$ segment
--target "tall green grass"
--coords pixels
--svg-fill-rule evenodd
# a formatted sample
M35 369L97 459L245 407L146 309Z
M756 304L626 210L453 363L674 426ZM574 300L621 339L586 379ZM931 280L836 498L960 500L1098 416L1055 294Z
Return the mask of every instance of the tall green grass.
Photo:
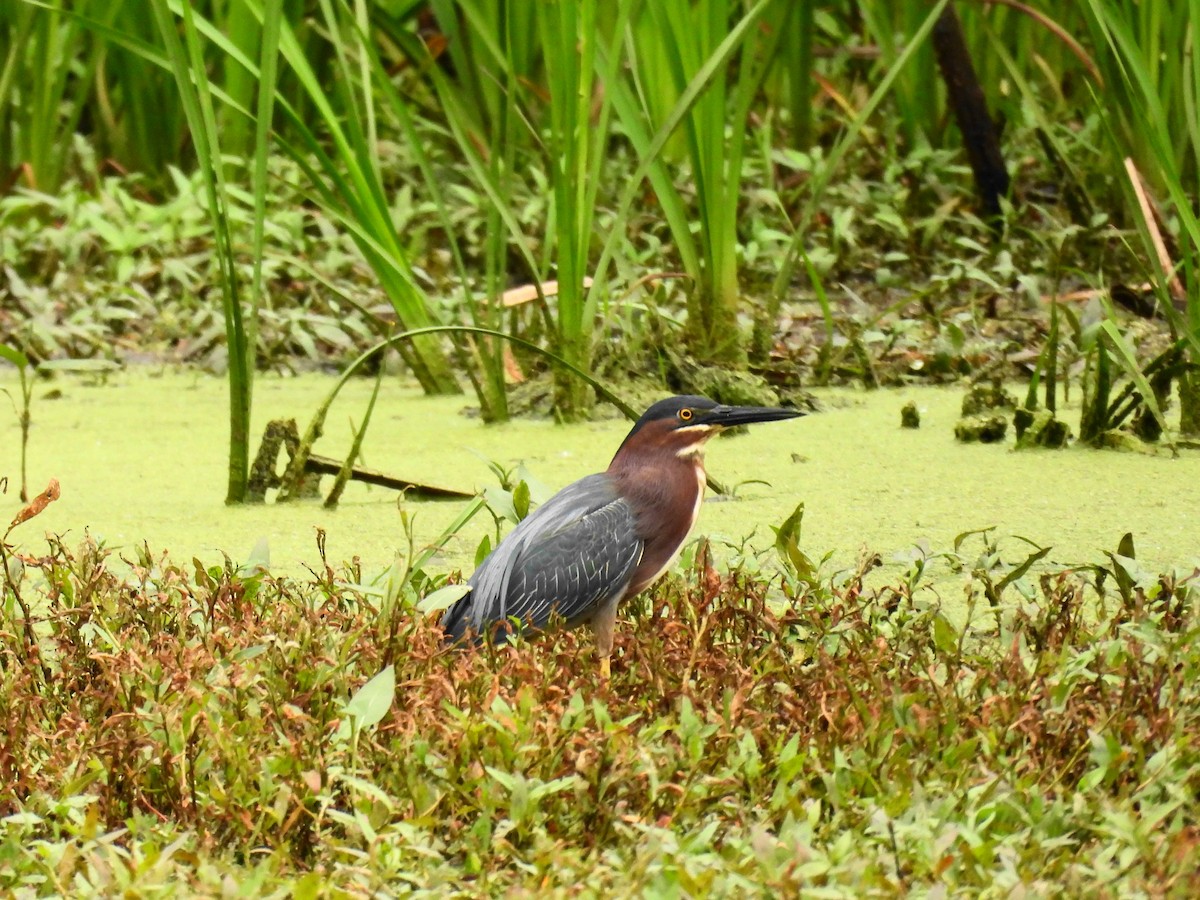
M1078 6L1093 47L1097 50L1095 59L1104 83L1098 98L1110 116L1123 148L1134 157L1157 189L1169 192L1173 182L1194 193L1200 183L1200 120L1197 107L1200 64L1194 44L1200 24L1200 4L1192 0L1142 2L1129 4L1106 0L1088 0Z
M1181 427L1185 434L1200 434L1200 219L1194 206L1200 175L1200 54L1196 47L1200 18L1200 0L1129 5L1108 0L1087 0L1083 7L1094 42L1109 52L1096 54L1104 76L1105 90L1098 96L1118 155L1128 154L1165 201L1168 215L1175 226L1176 255L1171 271L1160 266L1151 225L1140 212L1131 186L1127 194L1131 217L1137 222L1147 273L1174 334L1187 348L1190 366L1180 369L1177 379L1181 404ZM1174 295L1169 284L1178 276L1183 287L1182 296ZM1124 354L1131 376L1141 376L1129 354ZM1113 338L1118 339L1115 325L1110 326ZM1142 390L1149 403L1154 397Z
M533 131L524 99L527 85L540 83L541 55L536 38L535 5L498 3L493 0L434 1L429 5L446 40L443 48L429 47L402 26L392 28L390 35L430 84L437 108L423 110L427 125L443 122L474 181L486 209L482 291L473 289L481 281L468 270L455 226L448 195L431 171L425 175L426 188L436 204L464 292L459 316L484 329L504 329L503 295L512 277L540 283L542 274L531 249L533 241L508 205L517 192L525 167L536 162ZM466 369L475 384L485 419L495 421L507 418L504 345L485 337L477 339L468 336L470 355ZM391 107L404 122L411 99L393 91ZM525 272L512 272L512 255L520 258ZM422 144L410 127L405 130L415 149Z
M817 26L814 2L777 3L768 15L773 27L779 31L776 70L782 77L785 88L783 104L789 113L790 142L793 147L806 149L810 146L814 135L813 108L815 90L814 65L814 45L817 39Z
M70 174L77 134L84 137L97 155L115 170L145 172L153 189L164 183L167 165L190 167L198 162L186 137L188 125L174 79L160 55L163 43L147 4L95 0L12 0L0 5L0 188L16 182L53 194ZM253 130L244 115L224 116L218 110L225 150L250 155ZM247 8L241 2L215 5L229 17L220 19L220 29L246 45L257 47L257 26L249 30L240 23L238 12ZM238 89L239 105L246 109L257 88L251 82ZM212 11L214 3L194 2L191 8L201 16ZM231 129L237 127L248 133L248 140L233 142Z
M417 278L403 240L393 222L391 204L382 180L377 129L378 72L368 35L370 31L369 7L360 2L350 6L326 0L320 4L324 28L335 54L333 85L321 82L289 25L283 25L280 45L282 60L317 114L312 118L301 118L291 104L281 102L281 110L287 114L287 133L297 139L280 141L306 172L316 197L330 216L347 230L380 281L402 327L415 328L438 324L441 317ZM404 358L427 393L449 393L459 389L442 345L432 338L416 341Z
M70 12L71 4L56 0L43 7L15 1L0 6L0 185L19 176L27 186L52 193L60 187L73 146L73 136L80 126L101 62L104 43L91 40L88 29ZM116 4L77 4L85 11L95 10L111 19L117 10Z
M869 121L888 97L910 61L916 57L925 44L939 16L949 0L941 0L930 8L924 19L907 39L905 46L878 79L872 92L828 153L821 168L812 181L804 204L794 219L792 237L782 259L768 299L759 315L764 327L772 327L778 316L785 296L790 287L795 268L805 257L803 246L808 226L813 222L828 187L843 161ZM822 298L822 305L826 306L826 324L829 324L827 303ZM809 265L810 275L815 274Z
M796 230L768 302L753 312L764 329L771 327L828 183L870 117L890 105L894 121L880 126L893 147L945 141L941 94L925 35L941 4L918 6L865 0L848 10L773 0L676 0L523 4L490 0L372 3L367 0L319 0L306 11L286 2L279 10L278 78L271 76L263 23L273 5L254 0L188 3L160 0L174 22L139 15L136 4L18 0L0 7L0 165L49 191L67 174L73 134L83 133L121 166L195 160L211 179L210 211L228 220L218 197L230 187L222 158L251 153L256 232L243 237L226 221L218 230L219 254L261 253L268 134L303 166L314 198L354 237L406 329L457 320L487 330L512 326L496 299L515 281L559 280L557 298L541 298L535 328L572 363L589 372L617 253L625 253L630 211L641 202L647 178L693 288L688 299L689 344L698 356L721 362L741 362L738 222L747 138L756 114L771 120L785 102L793 142L824 138L829 149L800 210L785 210ZM1155 272L1175 335L1200 359L1197 258L1200 234L1190 200L1200 182L1200 67L1193 47L1200 1L1127 3L1090 0L1076 7L964 5L959 10L984 84L1012 108L1040 101L1042 119L1082 109L1078 59L1088 49L1099 65L1112 162L1131 154L1165 205L1179 245L1176 266L1186 298L1166 295L1167 273ZM396 227L377 148L386 128L410 144L454 261L461 302L432 297ZM468 258L455 230L440 141L450 136L486 216L482 261ZM455 365L469 373L488 418L505 417L502 345L480 334L457 342ZM231 358L252 358L259 276L239 287L222 267ZM837 137L815 131L811 108L818 71L849 77L842 91L850 117ZM429 333L404 352L427 391L457 389L444 339ZM615 150L613 124L637 155L636 171L612 210L602 209L604 160ZM549 199L546 219L521 216L512 200L543 177ZM559 410L571 417L586 407L591 395L572 378L556 385ZM445 52L420 49L414 16L441 29ZM1200 421L1191 374L1181 373L1186 423ZM241 370L233 402L248 416L251 372ZM193 101L167 104L161 90L166 82ZM422 67L426 82L399 68L404 57ZM836 67L822 58L820 42L835 43ZM1072 31L1087 35L1089 49L1071 44ZM264 99L260 83L281 86Z
M633 4L630 0L545 3L538 6L538 32L543 46L549 101L544 111L544 136L553 197L552 227L546 247L553 260L558 283L555 347L566 361L590 372L597 330L598 298L606 286L598 277L589 289L584 282L591 274L602 163L607 152L612 108L612 85L616 79L620 59L617 48ZM576 418L591 407L592 395L577 379L559 376L556 380L556 407L565 418ZM598 28L598 9L607 5L616 14L616 24L606 36Z
M780 30L755 28L770 7L783 8L777 0L760 0L742 14L742 4L733 0L666 0L642 5L629 30L628 50L631 90L618 87L616 104L624 127L644 161L650 161L649 175L684 266L693 281L688 304L689 347L704 361L738 363L746 359L737 319L741 304L738 276L738 217L749 116L778 43ZM689 188L695 191L694 207L686 203L670 171L672 157L681 155L688 160ZM675 152L674 136L659 152L652 149L650 136L674 118L680 121L682 141Z
M495 327L512 248L526 270L522 278L538 286L541 321L550 345L577 369L590 372L606 284L598 277L588 287L599 242L596 235L602 166L609 150L612 92L620 62L618 44L634 4L629 0L608 4L593 2L514 5L485 0L433 5L447 32L449 66L426 58L426 71L440 104L440 111L477 188L488 202L486 285L482 302L472 302L470 315L478 325ZM520 177L519 168L532 162L542 170L550 194L547 221L524 220L512 206L512 189ZM563 419L578 418L593 404L592 389L562 368L555 371L555 413ZM559 282L553 302L541 294L541 284L550 278ZM499 362L500 345L490 341L486 349ZM617 216L612 233L619 232L625 217Z
M879 70L896 70L896 77L889 98L894 114L881 119L880 126L889 139L892 155L900 156L906 149L925 143L939 145L945 106L945 92L937 73L936 62L931 41L914 39L928 15L928 4L867 2L861 5L864 38L879 48ZM896 65L902 54L906 59L902 66Z
M226 502L239 503L245 500L249 470L250 418L256 353L255 322L262 293L262 268L269 122L273 106L275 59L282 19L282 0L266 0L264 26L260 37L261 55L256 156L254 168L255 208L252 240L254 267L248 305L245 298L246 288L239 279L227 172L213 96L213 87L208 80L201 37L194 14L187 3L180 5L178 19L168 0L153 0L152 9L176 83L203 176L209 214L216 242L226 331L230 396L230 442Z

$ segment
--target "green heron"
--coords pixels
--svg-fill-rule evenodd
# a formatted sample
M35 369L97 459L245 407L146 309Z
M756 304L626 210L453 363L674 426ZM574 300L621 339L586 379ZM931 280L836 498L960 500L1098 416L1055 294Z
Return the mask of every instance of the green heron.
M654 583L676 558L697 518L706 483L703 453L706 440L730 426L799 417L801 410L720 405L702 396L676 396L651 405L629 432L604 473L590 475L564 488L526 517L481 564L469 580L469 591L443 614L442 625L448 643L470 636L476 642L500 623L520 629L542 630L556 618L571 629L587 623L595 632L602 676L607 679L618 605Z

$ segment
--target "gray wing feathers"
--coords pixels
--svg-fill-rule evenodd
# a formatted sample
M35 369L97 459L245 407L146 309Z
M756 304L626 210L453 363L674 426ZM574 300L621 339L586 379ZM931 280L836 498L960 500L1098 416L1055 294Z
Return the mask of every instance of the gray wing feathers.
M625 590L644 549L636 534L632 509L616 493L608 476L601 474L588 477L565 488L527 517L488 557L470 579L471 592L458 602L470 607L449 609L443 623L452 637L460 637L468 625L480 634L490 625L514 617L535 628L545 627L556 613L572 626L590 619L599 607Z

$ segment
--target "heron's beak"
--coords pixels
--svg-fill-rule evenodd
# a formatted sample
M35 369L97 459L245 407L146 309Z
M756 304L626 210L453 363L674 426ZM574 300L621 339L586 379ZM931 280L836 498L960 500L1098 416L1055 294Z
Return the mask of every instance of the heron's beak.
M724 428L755 423L790 419L802 416L806 414L803 410L786 408L739 406L728 406L720 405L698 417L697 424L709 425Z

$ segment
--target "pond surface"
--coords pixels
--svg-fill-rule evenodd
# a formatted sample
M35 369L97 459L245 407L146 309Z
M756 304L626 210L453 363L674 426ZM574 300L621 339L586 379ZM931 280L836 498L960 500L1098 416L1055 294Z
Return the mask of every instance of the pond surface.
M769 526L780 524L801 500L806 504L802 546L815 560L832 551L834 566L851 565L863 547L879 552L892 573L899 570L895 557L921 541L934 551L948 549L959 532L995 526L1007 562L1021 561L1029 550L1013 534L1054 548L1047 560L1066 565L1102 561L1126 531L1133 531L1139 559L1146 567L1192 566L1200 557L1200 454L1186 450L1181 458L1084 449L1014 452L1010 446L961 445L952 436L962 388L912 388L868 393L850 390L817 391L824 411L798 420L754 426L748 434L712 440L707 455L709 472L727 485L746 481L734 499L708 500L702 510L696 532L767 549L774 538ZM394 492L352 483L337 510L325 510L318 501L231 508L224 506L228 388L221 378L189 372L136 370L110 376L104 384L68 375L36 386L29 454L30 489L36 494L52 476L61 482L62 497L42 515L13 532L12 538L28 552L39 552L46 531L64 534L70 547L89 534L122 551L144 543L177 559L219 563L222 551L244 561L260 536L268 539L273 570L296 575L319 565L315 530L324 529L331 564L359 557L368 578L386 568L404 543ZM364 448L364 465L404 478L471 490L497 484L485 459L510 467L521 461L550 491L605 467L629 426L622 419L567 427L536 420L491 427L463 414L470 398L430 398L393 380L384 386ZM268 418L295 417L302 429L335 380L316 374L295 377L259 376L255 386L255 447ZM316 452L337 457L349 447L351 418L360 420L372 385L366 381L349 385L335 405ZM7 522L17 510L19 432L14 414L0 413L0 477L8 476L9 492L0 497L0 519ZM437 571L469 570L478 539L494 527L486 513L472 522L433 566ZM409 503L419 542L432 540L462 509L461 502ZM911 399L922 409L922 428L916 431L899 429L900 408ZM0 371L0 385L15 394L15 374Z

